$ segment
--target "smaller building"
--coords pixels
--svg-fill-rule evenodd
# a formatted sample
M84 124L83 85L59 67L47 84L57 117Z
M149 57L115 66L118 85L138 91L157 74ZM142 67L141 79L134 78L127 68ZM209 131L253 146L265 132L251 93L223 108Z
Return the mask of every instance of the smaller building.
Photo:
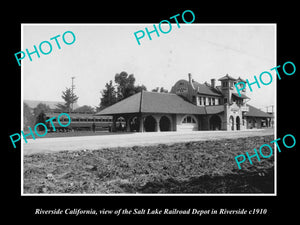
M247 126L246 124L247 129L258 128L270 127L274 127L274 118L273 114L269 113L266 113L254 107L255 106L248 105L249 109L249 111L245 113L245 117L247 122Z

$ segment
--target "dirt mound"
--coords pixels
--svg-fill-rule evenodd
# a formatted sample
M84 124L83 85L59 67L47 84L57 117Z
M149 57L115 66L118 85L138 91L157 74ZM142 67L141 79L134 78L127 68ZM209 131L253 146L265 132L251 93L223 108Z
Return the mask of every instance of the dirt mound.
M213 176L205 175L198 177L193 177L188 179L184 181L180 181L173 178L169 178L165 180L161 181L154 181L146 183L143 187L135 188L132 184L131 187L132 189L123 186L128 192L153 193L219 193L274 193L274 172L273 168L269 168L268 170L264 170L260 172L252 172L241 174L228 174L221 176Z
M242 164L242 170L238 169L234 157L247 151L250 152L264 144L274 140L274 136L268 136L193 142L168 145L162 144L155 146L138 146L118 148L109 148L91 151L87 150L25 155L24 160L24 193L273 193L273 173L274 156L259 162L253 158L253 166L246 162Z

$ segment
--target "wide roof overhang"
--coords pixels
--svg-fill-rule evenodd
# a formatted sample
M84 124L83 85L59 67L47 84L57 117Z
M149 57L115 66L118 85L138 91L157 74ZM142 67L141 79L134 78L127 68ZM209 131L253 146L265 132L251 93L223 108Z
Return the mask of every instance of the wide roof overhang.
M205 106L197 106L191 103L186 101L178 95L170 93L162 93L142 91L123 100L114 104L114 105L107 107L94 115L113 115L122 114L145 113L152 113L175 114L193 114L197 115L206 114Z

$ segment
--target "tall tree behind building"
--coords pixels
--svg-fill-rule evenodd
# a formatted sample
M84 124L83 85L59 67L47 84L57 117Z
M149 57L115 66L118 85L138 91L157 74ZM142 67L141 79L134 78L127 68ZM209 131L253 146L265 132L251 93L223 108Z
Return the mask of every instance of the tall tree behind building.
M115 76L115 82L117 85L117 100L120 101L143 90L147 90L147 88L143 85L140 86L140 85L135 86L135 78L133 74L128 75L128 73L123 71L124 72L118 73Z
M114 86L112 80L110 80L109 83L106 83L105 88L100 92L102 96L100 99L100 107L96 109L98 110L101 110L111 105L112 105L117 102L117 94Z
M100 92L102 96L100 99L100 107L97 107L97 110L101 110L122 100L132 95L147 89L144 85L139 85L135 86L135 79L133 74L128 75L128 73L123 71L124 72L118 73L115 76L115 85L114 85L112 80L111 79L109 83L106 83L105 88Z
M72 92L71 88L66 88L66 90L62 92L62 96L60 96L64 99L65 103L66 104L57 104L58 111L59 110L63 112L71 112L72 110L71 105L72 107L72 104L76 103L79 97L78 97L73 93Z

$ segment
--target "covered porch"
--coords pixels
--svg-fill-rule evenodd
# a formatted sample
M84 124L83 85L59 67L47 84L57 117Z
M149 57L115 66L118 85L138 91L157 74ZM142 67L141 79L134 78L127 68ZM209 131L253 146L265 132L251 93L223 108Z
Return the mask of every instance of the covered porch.
M176 122L175 115L169 114L159 114L139 113L134 113L130 114L118 114L112 115L113 119L112 120L112 126L111 131L114 132L118 131L135 132L159 132L164 131L162 132L171 131L176 131Z
M107 115L112 116L112 124L111 131L114 132L118 131L135 132L158 132L177 131L178 123L178 118L182 115L191 115L198 116L207 114L203 106L196 106L186 101L177 95L176 94L151 92L142 91L110 106L95 114L99 116ZM179 120L181 124L183 121Z

